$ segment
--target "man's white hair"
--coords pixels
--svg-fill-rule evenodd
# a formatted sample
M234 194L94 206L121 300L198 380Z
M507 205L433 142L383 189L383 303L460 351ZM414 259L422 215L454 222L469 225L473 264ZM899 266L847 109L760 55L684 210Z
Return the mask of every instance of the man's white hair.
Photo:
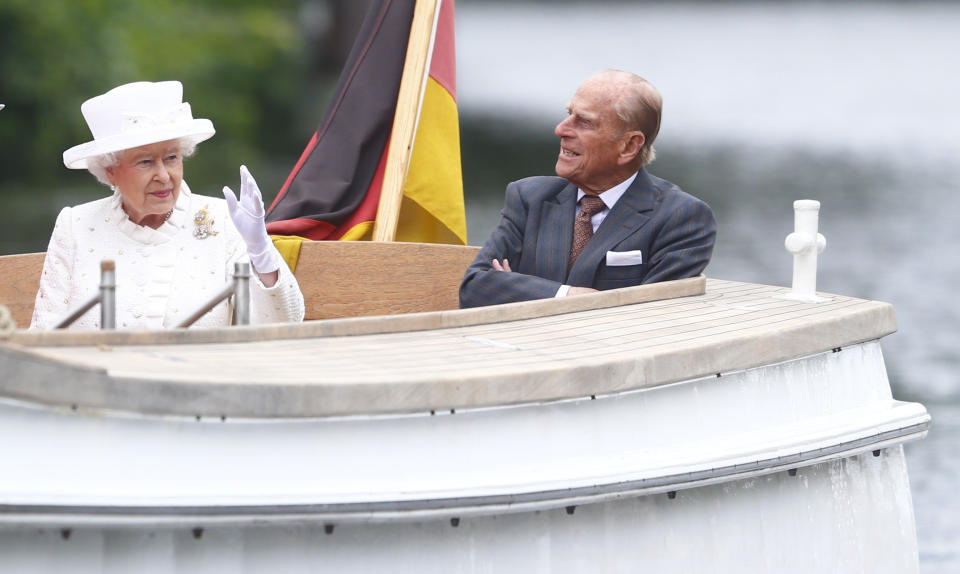
M616 81L620 96L615 102L614 109L617 115L624 123L626 130L638 130L644 133L645 141L638 155L641 165L647 165L655 159L656 153L653 144L659 132L662 106L662 97L654 86L647 80L635 74L626 71L609 69L596 73L592 78Z

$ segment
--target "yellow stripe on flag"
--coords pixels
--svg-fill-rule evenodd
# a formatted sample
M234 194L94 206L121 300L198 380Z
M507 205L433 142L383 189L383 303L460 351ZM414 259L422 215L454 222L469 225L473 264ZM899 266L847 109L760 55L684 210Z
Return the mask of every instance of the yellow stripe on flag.
M298 236L293 236L271 235L271 238L275 246L287 264L291 271L295 272L297 267L301 244L305 241L310 241Z
M371 240L374 226L374 222L369 221L358 224L349 229L339 240L344 241L348 241Z
M451 94L432 78L428 78L408 174L403 188L404 196L400 211L396 241L458 244L465 245L467 239L461 165L458 116L456 103Z

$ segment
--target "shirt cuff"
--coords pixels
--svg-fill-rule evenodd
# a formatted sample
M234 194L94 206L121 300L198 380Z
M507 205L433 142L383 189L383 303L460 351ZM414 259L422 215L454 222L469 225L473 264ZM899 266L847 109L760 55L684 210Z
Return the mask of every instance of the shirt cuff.
M555 297L558 298L566 297L571 287L570 285L561 285L556 294Z

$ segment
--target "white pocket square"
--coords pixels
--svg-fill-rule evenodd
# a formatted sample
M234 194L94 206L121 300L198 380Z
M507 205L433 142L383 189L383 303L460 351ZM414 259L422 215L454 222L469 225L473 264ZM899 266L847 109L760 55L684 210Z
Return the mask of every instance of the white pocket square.
M643 263L642 252L638 250L620 252L612 251L607 251L606 256L606 266L623 266L638 265Z

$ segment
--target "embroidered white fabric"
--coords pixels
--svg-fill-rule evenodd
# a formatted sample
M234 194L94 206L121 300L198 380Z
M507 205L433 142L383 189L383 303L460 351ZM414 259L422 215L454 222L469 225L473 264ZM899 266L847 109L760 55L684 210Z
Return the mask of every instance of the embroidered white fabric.
M94 295L99 288L101 259L113 259L116 263L117 329L169 328L177 325L217 292L230 280L235 262L249 260L244 242L230 220L224 199L191 194L186 182L182 182L179 196L171 217L157 229L136 225L123 211L119 194L77 206L64 208L59 214L48 246L30 329L49 329L71 310ZM255 274L250 278L251 323L302 321L304 316L304 299L294 275L285 264L281 264L279 281L271 288L264 287ZM196 322L194 327L220 327L230 324L230 308L225 301ZM213 220L211 234L201 239L194 235L194 215L205 208ZM96 306L73 324L72 329L99 329L99 310Z

